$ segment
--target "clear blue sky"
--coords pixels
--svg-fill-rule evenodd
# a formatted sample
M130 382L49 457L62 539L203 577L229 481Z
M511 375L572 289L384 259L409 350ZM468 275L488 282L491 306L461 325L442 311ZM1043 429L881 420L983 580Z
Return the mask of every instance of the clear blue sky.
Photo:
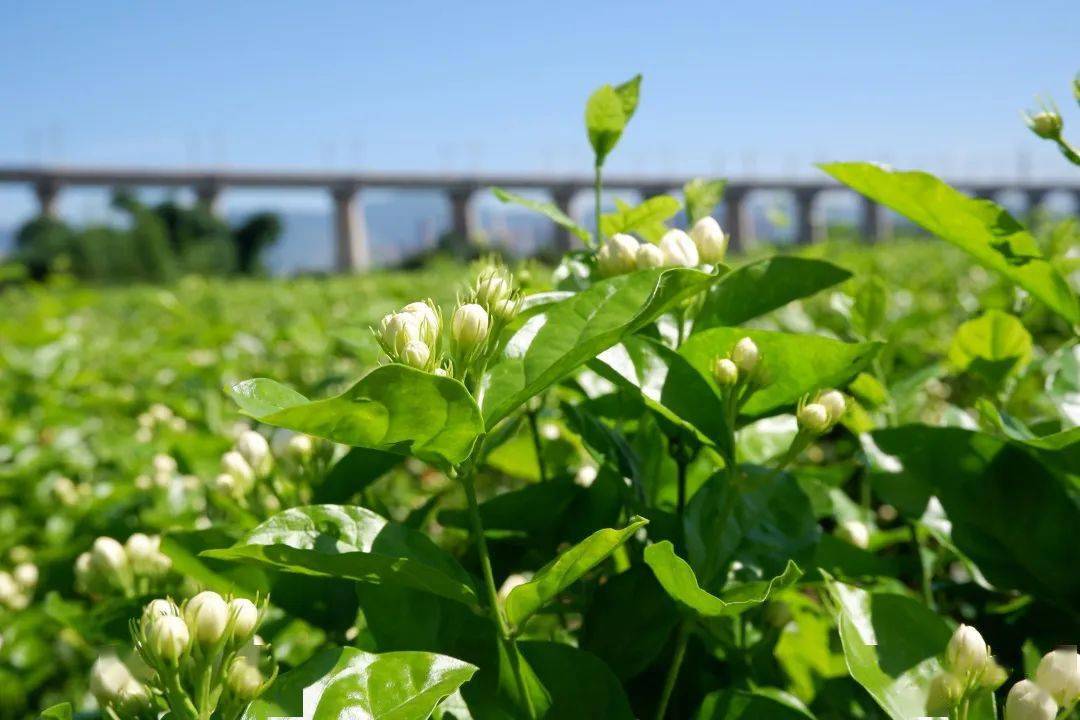
M91 2L0 2L0 163L49 162L142 165L209 164L395 169L588 170L588 151L582 128L582 105L592 87L643 72L645 77L640 111L610 163L611 171L726 173L813 172L809 164L820 159L875 159L957 175L1011 174L1024 166L1031 175L1068 175L1056 153L1028 134L1017 115L1039 92L1051 92L1066 113L1067 124L1080 131L1080 114L1067 91L1080 66L1080 1L916 1L523 3L491 2L142 3L95 0ZM0 216L23 202L0 190Z

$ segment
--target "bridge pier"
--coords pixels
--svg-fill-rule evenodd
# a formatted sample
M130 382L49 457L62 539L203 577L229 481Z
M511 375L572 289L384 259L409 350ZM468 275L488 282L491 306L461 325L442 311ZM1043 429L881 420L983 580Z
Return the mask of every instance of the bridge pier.
M859 231L862 240L871 243L877 243L891 236L891 222L884 208L877 203L859 194Z
M56 181L45 179L34 184L34 191L39 204L39 214L45 217L54 218L57 216L57 209L60 186Z
M464 255L478 235L479 225L474 205L475 189L470 187L452 188L448 193L451 206L452 224L452 244L455 252Z
M797 190L793 193L796 213L795 242L801 245L811 244L820 239L817 235L817 229L814 216L816 194L817 190Z
M221 190L220 186L213 184L202 184L195 186L194 190L196 198L196 204L204 209L212 215L217 216L218 214Z
M737 252L744 251L750 245L750 239L745 236L746 229L750 227L750 223L746 217L745 200L748 193L745 188L728 186L725 191L723 200L725 209L725 225L724 229L729 238L729 252Z
M549 189L549 194L554 204L568 217L573 218L572 211L572 204L579 191L575 188L568 186L557 186ZM556 225L554 232L554 247L560 253L564 253L572 249L577 238L568 230Z
M367 270L370 266L370 254L368 245L366 224L357 186L350 185L333 188L331 192L335 209L336 269L341 272L353 272Z
M1046 189L1025 190L1025 198L1027 205L1026 211L1029 215L1039 209L1049 193Z

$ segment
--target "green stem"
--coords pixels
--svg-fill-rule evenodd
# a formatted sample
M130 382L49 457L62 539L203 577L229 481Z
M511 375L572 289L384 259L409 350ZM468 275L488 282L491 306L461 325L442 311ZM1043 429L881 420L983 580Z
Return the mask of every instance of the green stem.
M685 654L690 634L690 625L689 621L683 621L679 627L674 654L666 676L662 693L654 720L664 720L671 697L673 693Z
M538 466L540 481L546 483L547 477L542 451L542 442L538 426L537 413L530 409L526 411L528 419Z
M936 603L933 595L932 582L932 569L924 556L922 539L917 527L913 522L910 527L912 538L918 557L921 576L921 585L925 604L932 610L936 610Z
M475 542L480 559L484 581L488 598L488 610L492 621L495 625L509 657L517 685L527 708L529 718L536 720L536 711L521 672L521 663L516 643L510 634L500 609L498 594L475 491L475 486L471 469L462 470L459 478L465 490Z
M603 237L601 231L601 204L602 182L602 165L598 162L595 166L594 184L595 206L595 239L596 247L599 247L603 241Z
M1059 137L1056 142L1062 154L1072 163L1076 165L1080 165L1080 152L1075 148L1063 137Z

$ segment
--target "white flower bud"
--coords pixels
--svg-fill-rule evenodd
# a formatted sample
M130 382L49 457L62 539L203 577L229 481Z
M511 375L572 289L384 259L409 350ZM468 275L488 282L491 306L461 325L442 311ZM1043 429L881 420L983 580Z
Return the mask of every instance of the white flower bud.
M224 633L229 619L229 611L226 602L218 593L211 591L203 591L188 601L184 609L184 618L193 634L196 641L205 646L213 645L220 640Z
M112 538L103 536L96 539L90 552L90 565L92 570L108 578L122 578L129 570L129 562L125 549L119 542Z
M258 476L262 477L268 474L272 468L273 460L269 444L263 435L255 431L249 430L242 433L236 440L236 450Z
M234 624L233 628L234 636L238 641L244 641L251 637L254 633L259 621L259 611L256 605L248 599L242 598L234 598L228 604L230 612L234 619Z
M232 476L235 481L237 490L242 493L245 492L253 486L255 479L255 473L253 469L250 465L238 451L227 451L222 457L221 462L221 468L224 473Z
M798 409L797 414L797 420L800 428L814 434L820 434L826 432L830 426L830 418L827 410L823 405L816 403L810 403Z
M664 263L664 255L660 248L650 243L642 243L638 249L635 257L636 269L641 270L663 267Z
M846 400L843 394L836 390L829 390L819 395L817 402L825 407L829 415L830 422L835 424L840 419L841 419L846 411L847 405Z
M152 564L159 553L161 539L160 536L151 536L141 533L133 533L125 543L125 551L134 571L138 573L143 572L148 565Z
M659 242L659 248L663 254L665 266L684 267L696 267L699 263L699 255L697 247L687 233L678 229L673 229L666 232Z
M531 580L531 574L514 573L506 577L503 583L498 590L498 596L503 599L507 597L513 589L525 584Z
M1044 656L1040 662L1036 672L1035 682L1043 689L1049 693L1059 705L1066 707L1071 706L1076 700L1080 699L1080 658L1075 647L1063 647L1054 650Z
M1057 713L1058 708L1054 700L1049 693L1030 680L1022 680L1014 685L1010 690L1007 697L1004 716L1005 720L1053 720Z
M755 342L750 337L744 337L736 343L731 352L731 358L740 371L749 374L753 372L757 366L760 359L760 352Z
M511 296L513 289L511 284L505 273L500 268L490 268L480 273L477 280L475 290L475 297L477 302L488 309L494 309L495 305Z
M222 473L216 476L213 482L213 486L216 491L225 495L234 495L237 490L237 483L232 474Z
M720 387L727 387L734 386L739 381L739 373L738 368L733 361L727 358L718 358L714 365L713 372L714 378Z
M401 312L409 314L415 317L419 324L421 340L431 348L437 347L440 330L440 323L438 314L429 302L416 301L405 306Z
M312 456L314 449L314 442L311 436L303 434L297 434L290 437L287 446L287 452L294 458L300 460L306 460Z
M867 549L869 545L870 533L870 529L868 525L861 521L853 519L848 519L838 524L835 535L839 538L861 549Z
M4 571L0 571L0 604L11 605L13 600L20 594L20 590L16 582L10 573Z
M380 325L379 334L384 347L392 357L400 356L408 342L422 340L421 323L417 316L412 313L400 312L389 314L384 317Z
M191 642L190 631L184 619L174 615L162 615L151 621L146 633L146 638L150 652L157 658L170 664L176 664L187 650Z
M91 556L89 552L82 552L76 559L74 569L76 585L84 591L90 590L93 581L93 573Z
M243 657L237 657L230 666L226 675L226 686L239 700L248 701L255 699L258 695L264 682L262 675L254 664Z
M169 421L173 416L172 410L168 407L160 403L156 403L151 405L147 412L152 419L161 422Z
M696 245L701 262L714 265L723 262L728 244L728 240L716 219L711 216L707 216L698 220L693 226L690 232L690 236Z
M949 668L957 675L964 677L981 672L990 658L990 650L978 630L962 623L952 635L946 650L946 658Z
M516 317L519 311L521 305L520 300L512 298L506 298L496 303L492 308L491 315L504 323L508 323Z
M79 501L79 495L77 487L71 479L63 476L57 478L52 485L52 492L57 501L66 506L73 506Z
M143 614L144 623L148 624L159 617L168 616L174 616L179 617L179 610L175 603L168 599L157 598L151 601L144 607Z
M90 671L89 684L90 691L98 700L100 704L104 705L114 702L118 697L121 690L133 677L127 666L114 655L102 655L97 658Z
M950 672L943 672L933 677L929 686L926 704L926 711L928 715L936 717L946 717L951 716L952 710L956 707L964 693L964 685L960 679Z
M15 582L24 589L29 589L34 587L38 584L39 574L38 567L32 563L25 562L19 564L14 568L13 575Z
M597 255L597 265L602 276L609 277L628 273L640 268L636 258L641 245L634 237L627 234L618 233L608 239L600 249Z
M160 453L153 456L152 465L155 473L169 475L173 474L177 471L178 467L176 460L170 455Z
M451 330L453 343L460 351L465 356L483 345L487 339L489 331L489 316L485 309L478 304L468 303L458 307L453 315Z
M414 341L407 344L402 354L401 359L405 364L417 369L424 369L427 365L431 356L431 352L427 344L422 341Z
M118 714L125 718L134 718L139 717L151 709L152 697L148 688L143 684L131 677L120 689L114 701L114 705Z

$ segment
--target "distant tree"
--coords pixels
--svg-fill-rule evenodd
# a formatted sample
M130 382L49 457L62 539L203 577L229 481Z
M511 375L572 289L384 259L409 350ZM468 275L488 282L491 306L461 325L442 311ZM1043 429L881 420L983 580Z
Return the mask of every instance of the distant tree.
M29 276L37 281L43 279L61 262L66 261L69 265L77 264L78 258L71 257L75 250L75 234L70 227L60 220L47 216L41 215L26 223L17 231L15 242L15 260L22 263L27 269Z
M265 212L252 215L233 232L233 239L236 246L239 272L246 274L253 274L262 270L261 255L262 251L279 240L282 230L280 218L276 214Z

